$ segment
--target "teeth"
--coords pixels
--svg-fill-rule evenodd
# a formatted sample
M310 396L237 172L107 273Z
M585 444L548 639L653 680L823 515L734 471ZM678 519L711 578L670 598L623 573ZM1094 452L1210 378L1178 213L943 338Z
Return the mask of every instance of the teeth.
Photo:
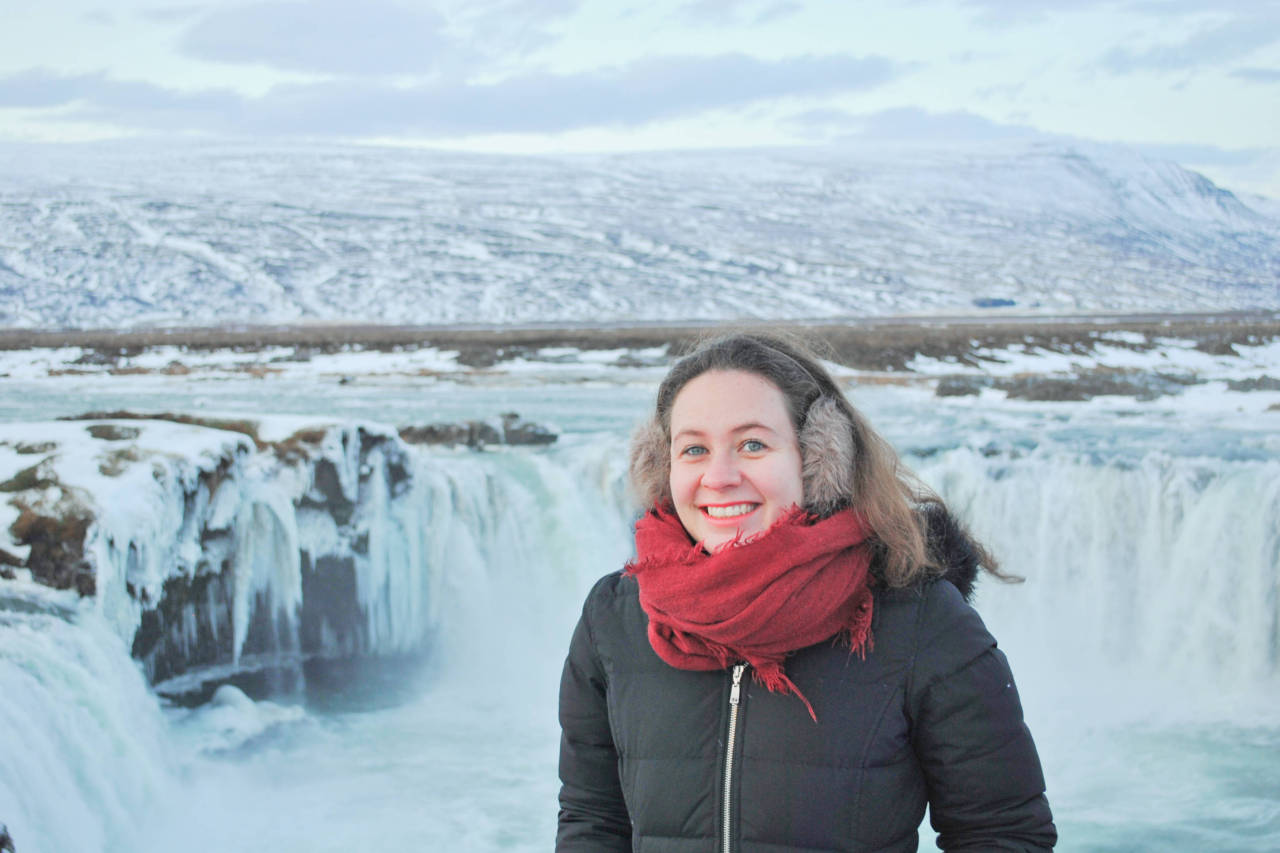
M724 506L710 506L704 507L707 514L714 518L721 519L730 518L746 514L755 509L755 503L741 503L739 504Z

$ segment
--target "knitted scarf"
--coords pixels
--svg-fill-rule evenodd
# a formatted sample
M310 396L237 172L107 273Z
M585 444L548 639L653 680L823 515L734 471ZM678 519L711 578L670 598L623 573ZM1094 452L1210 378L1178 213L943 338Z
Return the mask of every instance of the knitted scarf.
M745 659L753 668L757 680L773 692L797 694L816 722L814 708L782 670L786 654L830 638L845 639L853 650L864 656L871 643L872 596L868 585L870 548L860 547L871 533L863 517L848 509L819 521L796 508L761 534L732 542L710 555L691 541L669 502L646 513L636 524L636 559L625 568L638 582L640 603L649 620L648 638L656 654L669 665L685 670L716 670Z

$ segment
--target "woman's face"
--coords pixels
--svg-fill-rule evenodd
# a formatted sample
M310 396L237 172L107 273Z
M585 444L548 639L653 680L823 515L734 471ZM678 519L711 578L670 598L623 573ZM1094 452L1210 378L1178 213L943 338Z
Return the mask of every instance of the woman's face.
M751 372L716 370L702 374L685 384L673 401L671 413L671 461L670 490L679 519L690 536L712 553L741 534L747 536L766 530L789 509L803 503L802 464L797 439L782 392L768 380Z

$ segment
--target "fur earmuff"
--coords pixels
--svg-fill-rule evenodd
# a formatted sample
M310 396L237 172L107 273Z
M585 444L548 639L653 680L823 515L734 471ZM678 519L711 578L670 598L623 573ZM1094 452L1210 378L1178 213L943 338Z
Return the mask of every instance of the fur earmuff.
M848 417L833 397L823 395L809 407L799 439L802 462L803 493L806 511L825 517L849 505L853 497L853 471L856 455L852 425Z
M669 495L670 457L669 442L661 425L655 417L640 425L632 436L629 464L629 478L632 495L642 509L648 510Z

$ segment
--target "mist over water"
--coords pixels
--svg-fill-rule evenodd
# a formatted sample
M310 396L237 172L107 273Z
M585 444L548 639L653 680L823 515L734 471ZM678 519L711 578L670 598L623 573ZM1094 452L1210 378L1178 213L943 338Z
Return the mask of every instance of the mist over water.
M97 613L33 589L0 602L0 810L22 853L115 850L162 851L547 850L555 831L556 688L567 641L588 586L628 558L631 513L623 491L624 442L647 388L545 389L526 395L530 410L557 411L565 435L550 450L482 452L414 450L413 492L388 517L381 572L401 572L386 631L414 624L431 638L426 650L350 667L311 671L305 685L254 701L229 689L195 710L165 705L149 691L123 643ZM1280 614L1276 568L1280 561L1280 456L1264 424L1239 423L1224 415L1174 423L1156 411L1133 414L1088 407L987 407L874 388L854 395L927 483L937 488L1025 584L981 581L976 604L1012 663L1043 761L1064 850L1268 851L1280 847ZM467 389L449 402L457 410L492 411L511 399L507 390Z

